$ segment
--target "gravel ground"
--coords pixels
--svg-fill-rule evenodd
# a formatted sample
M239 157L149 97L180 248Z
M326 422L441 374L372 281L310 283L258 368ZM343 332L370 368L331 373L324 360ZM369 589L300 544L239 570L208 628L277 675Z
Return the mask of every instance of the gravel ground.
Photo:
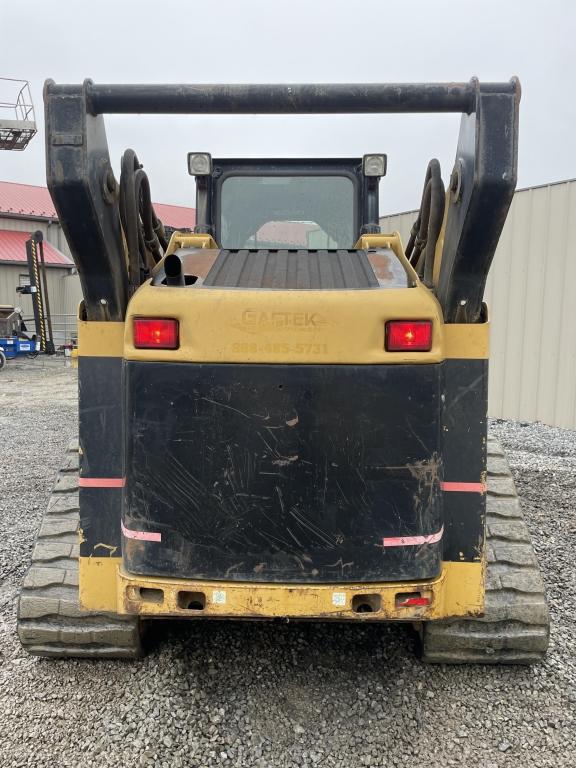
M414 639L408 628L397 626L288 625L211 622L154 624L148 657L138 662L53 661L30 658L21 650L15 634L16 593L28 561L36 529L64 448L76 429L76 376L61 360L38 360L9 365L0 375L0 442L2 449L0 492L0 763L4 766L162 766L280 766L473 766L483 768L506 766L575 766L576 637L576 433L543 426L498 421L492 426L508 451L544 573L554 621L548 661L533 668L425 667L414 658Z

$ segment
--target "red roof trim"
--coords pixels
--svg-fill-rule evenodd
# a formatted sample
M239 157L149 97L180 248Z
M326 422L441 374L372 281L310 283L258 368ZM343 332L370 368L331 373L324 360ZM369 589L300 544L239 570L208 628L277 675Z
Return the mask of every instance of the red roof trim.
M58 216L49 193L46 187L4 181L0 181L0 220L3 214L27 218L37 218L57 220ZM185 206L153 203L157 214L164 224L171 227L192 228L195 223L195 209Z
M0 230L0 263L10 263L15 265L26 264L27 260L25 243L30 237L30 233L7 230ZM44 253L45 263L50 266L73 267L73 262L69 257L62 253L51 244L44 239Z
M0 182L0 212L10 214L22 216L34 216L51 219L57 219L57 215L51 198L47 188L10 182Z

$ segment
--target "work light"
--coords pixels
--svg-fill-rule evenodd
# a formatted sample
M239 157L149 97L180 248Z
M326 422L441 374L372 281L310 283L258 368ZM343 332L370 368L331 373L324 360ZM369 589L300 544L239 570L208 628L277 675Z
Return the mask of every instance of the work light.
M382 177L386 175L387 165L387 154L371 154L369 155L364 155L363 160L363 172L365 176L374 177Z
M212 170L212 159L210 153L198 153L190 152L187 157L188 161L188 171L191 176L203 176L210 175Z

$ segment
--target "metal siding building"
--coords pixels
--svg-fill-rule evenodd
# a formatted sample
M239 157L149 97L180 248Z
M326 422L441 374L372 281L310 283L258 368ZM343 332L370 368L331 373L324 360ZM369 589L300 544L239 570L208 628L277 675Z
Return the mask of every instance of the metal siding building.
M52 254L53 259L46 269L50 307L56 347L69 342L76 337L76 320L78 305L82 297L80 282L73 264L69 248L48 190L44 187L0 181L0 303L20 307L26 320L29 331L34 332L32 301L30 295L17 294L16 289L27 278L28 270L25 254L24 236L16 254L12 242L8 253L8 241L15 240L6 233L23 233L27 236L39 229L44 236L45 241L61 254ZM155 209L163 223L173 228L184 228L193 227L195 222L195 212L193 208L154 203Z
M491 321L489 412L490 416L525 421L537 421L572 429L576 426L576 179L517 191L496 253L485 294ZM398 230L405 244L417 212L414 211L380 218L383 232Z

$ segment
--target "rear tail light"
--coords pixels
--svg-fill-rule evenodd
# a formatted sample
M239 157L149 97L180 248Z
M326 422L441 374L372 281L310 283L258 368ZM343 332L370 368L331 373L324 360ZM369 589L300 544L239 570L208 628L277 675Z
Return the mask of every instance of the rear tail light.
M422 595L418 591L413 593L400 593L396 595L396 607L420 607L429 606L431 602L430 598Z
M432 321L402 321L390 321L386 323L385 334L385 347L387 351L395 352L398 351L430 351L432 344Z
M134 336L134 345L136 348L149 349L177 349L179 346L179 326L178 321L174 319L156 318L135 318L133 326Z

